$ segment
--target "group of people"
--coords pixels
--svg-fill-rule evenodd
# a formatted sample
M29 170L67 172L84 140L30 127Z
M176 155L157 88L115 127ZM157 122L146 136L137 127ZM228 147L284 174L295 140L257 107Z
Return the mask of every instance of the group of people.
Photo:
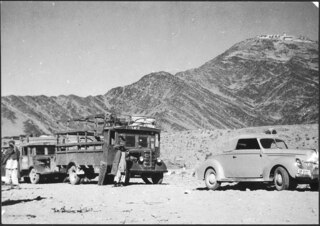
M18 187L19 185L19 174L20 170L19 167L19 162L20 152L16 145L15 147L15 143L14 139L9 141L9 146L8 151L7 149L5 153L2 153L2 157L1 162L2 166L5 166L5 183L12 186L13 187Z

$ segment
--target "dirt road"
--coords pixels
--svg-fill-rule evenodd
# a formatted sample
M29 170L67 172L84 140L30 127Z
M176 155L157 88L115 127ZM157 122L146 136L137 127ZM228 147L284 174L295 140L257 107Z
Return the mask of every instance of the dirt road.
M58 224L62 223L67 224L178 224L226 224L315 224L319 223L319 193L310 191L309 187L301 184L296 191L283 191L279 192L269 187L265 187L256 190L247 188L241 188L236 183L223 185L219 191L208 191L202 182L193 177L191 171L171 170L169 174L165 174L164 183L160 185L147 185L140 179L132 179L132 183L128 186L122 187L113 187L112 185L98 186L96 182L74 186L66 183L57 183L33 185L22 183L19 189L12 189L2 184L2 223L7 224Z

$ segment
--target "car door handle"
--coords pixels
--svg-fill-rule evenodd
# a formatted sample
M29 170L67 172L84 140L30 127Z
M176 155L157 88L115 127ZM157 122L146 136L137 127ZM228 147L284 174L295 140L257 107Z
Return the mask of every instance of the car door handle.
M235 156L233 156L233 158L238 158Z

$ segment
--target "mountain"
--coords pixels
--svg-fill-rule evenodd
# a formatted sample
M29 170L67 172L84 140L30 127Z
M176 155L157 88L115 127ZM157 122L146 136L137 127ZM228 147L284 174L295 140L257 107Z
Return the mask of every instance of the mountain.
M174 75L163 71L146 75L136 82L127 86L113 88L104 95L90 96L84 98L73 95L52 97L43 96L5 96L1 98L1 126L2 136L29 133L37 134L50 133L76 126L67 124L66 120L73 117L79 117L109 111L114 111L126 114L154 116L163 130L170 131L179 131L189 129L214 129L241 128L253 126L303 124L318 123L319 82L318 71L319 60L318 47L318 42L306 40L286 41L278 39L267 39L255 37L236 44L219 56L197 68L178 73Z

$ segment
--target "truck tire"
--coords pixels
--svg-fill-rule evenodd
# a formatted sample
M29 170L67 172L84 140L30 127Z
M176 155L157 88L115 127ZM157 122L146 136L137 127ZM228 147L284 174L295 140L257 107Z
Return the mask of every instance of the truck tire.
M295 189L297 185L297 183L292 179L291 179L287 171L282 167L280 166L276 168L274 174L274 183L277 190L280 191L284 190Z
M314 183L310 183L309 185L312 191L319 191L319 182L312 182Z
M125 176L124 185L128 185L130 180L131 175L130 171L126 169L125 172Z
M76 173L76 165L75 167L74 165L70 167L68 171L69 176L69 180L72 185L75 185L80 183L80 178Z
M207 188L211 190L215 190L219 188L220 186L220 182L217 181L216 176L217 175L215 170L212 168L208 168L205 173L205 184Z
M104 185L106 184L107 168L107 164L105 162L101 162L100 165L99 174L98 185Z
M145 176L141 176L142 180L147 184L151 184L150 180Z
M38 184L40 181L40 174L36 172L37 171L33 168L32 168L29 173L29 175L30 183L34 184Z
M152 175L151 179L152 179L153 184L161 184L163 180L163 173L160 173Z

